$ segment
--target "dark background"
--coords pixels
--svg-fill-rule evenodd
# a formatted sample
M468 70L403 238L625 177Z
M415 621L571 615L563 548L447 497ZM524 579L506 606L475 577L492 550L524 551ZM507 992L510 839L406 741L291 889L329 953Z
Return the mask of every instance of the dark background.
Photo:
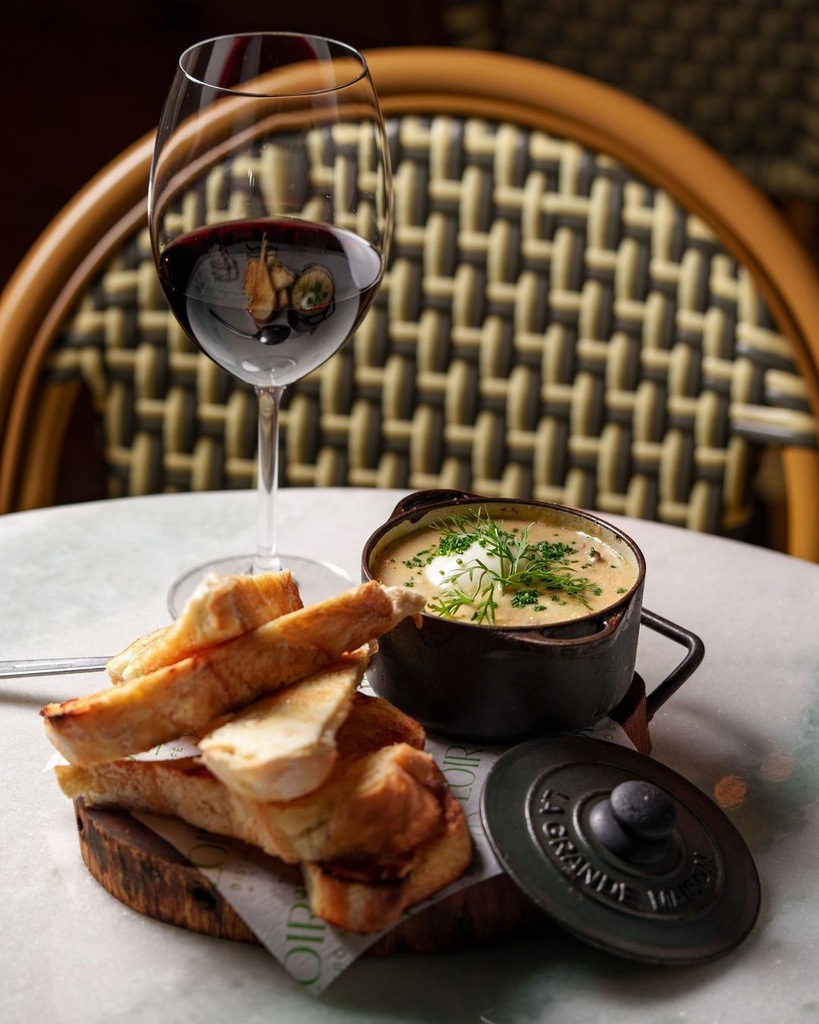
M236 31L277 30L314 32L341 39L363 49L384 46L465 44L492 49L496 34L470 36L471 24L456 0L313 0L286 4L260 0L5 0L2 40L0 186L2 217L0 256L0 289L41 231L73 195L112 158L156 125L178 56L189 45L208 36ZM777 201L797 233L819 260L819 201L781 195ZM468 6L490 25L498 4L489 0Z
M0 89L0 191L2 206L0 258L0 290L42 230L74 194L113 157L156 126L177 58L188 45L209 36L238 31L279 30L313 32L341 39L363 49L385 46L466 44L489 49L498 44L497 33L483 30L493 22L499 4L490 0L471 5L480 15L477 33L457 0L315 0L287 5L261 0L4 0ZM819 201L782 197L779 202L794 228L819 260ZM555 18L566 13L566 4L555 1ZM543 57L560 62L551 51Z
M67 0L7 0L3 28L3 69L0 101L2 123L0 160L3 210L0 255L0 289L48 222L86 181L129 144L155 127L178 55L187 46L205 37L234 31L277 30L314 32L340 39L362 49L383 46L445 43L440 0L316 0L288 5L257 0Z

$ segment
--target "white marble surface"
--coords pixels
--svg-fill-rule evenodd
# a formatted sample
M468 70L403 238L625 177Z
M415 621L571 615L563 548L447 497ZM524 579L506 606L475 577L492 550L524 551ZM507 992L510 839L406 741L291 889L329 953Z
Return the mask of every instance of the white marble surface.
M645 606L700 633L707 647L704 665L660 711L653 724L654 754L712 795L727 786L744 797L728 813L752 849L764 888L760 923L737 952L708 966L679 969L643 967L591 950L552 927L535 936L470 953L362 959L317 1000L303 992L265 951L193 934L146 919L116 902L89 876L80 859L72 809L44 767L51 753L37 711L44 703L100 688L99 674L0 681L2 906L0 937L0 1018L8 1024L134 1022L260 1022L473 1022L477 1024L673 1024L788 1024L819 1019L819 567L760 550L651 524L613 518L633 536L648 558ZM0 659L113 653L141 633L166 621L165 588L176 572L208 557L247 549L252 541L255 496L249 492L124 500L0 517ZM281 548L331 559L357 577L360 551L368 534L387 517L398 496L395 492L291 490L282 493ZM679 649L651 633L642 633L637 666L651 687L678 657Z

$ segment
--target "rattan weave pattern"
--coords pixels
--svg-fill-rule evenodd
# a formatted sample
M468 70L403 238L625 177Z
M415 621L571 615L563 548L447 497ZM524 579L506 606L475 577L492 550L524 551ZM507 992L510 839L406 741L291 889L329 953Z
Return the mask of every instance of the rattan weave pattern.
M819 198L819 123L815 113L819 76L819 8L813 0L745 0L729 3L719 0L642 0L638 3L612 0L445 0L443 15L450 39L456 44L516 54L580 72L633 94L672 116L713 146L765 191L779 197Z
M755 453L770 440L815 446L816 427L785 339L774 331L751 281L700 220L608 158L539 131L474 119L408 116L389 120L396 198L396 223L389 265L379 296L352 340L320 369L287 390L282 414L283 483L302 486L460 487L492 495L527 496L672 523L710 532L735 532L747 519ZM102 271L68 324L48 364L48 375L84 379L103 418L111 495L247 487L253 482L256 414L253 393L197 352L165 307L144 226Z

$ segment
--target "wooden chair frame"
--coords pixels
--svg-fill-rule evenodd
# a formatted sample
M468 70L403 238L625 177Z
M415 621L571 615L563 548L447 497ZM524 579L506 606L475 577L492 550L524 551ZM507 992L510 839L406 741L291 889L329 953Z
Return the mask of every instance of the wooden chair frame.
M651 184L660 187L709 226L735 258L748 267L780 331L792 342L794 362L804 380L813 414L819 418L819 273L805 250L768 200L719 156L676 123L636 99L574 73L516 57L467 50L432 48L402 48L369 52L367 57L385 114L444 113L512 121L572 139L621 161ZM144 215L154 135L145 136L103 170L54 219L24 259L0 299L0 431L0 513L50 503L61 448L53 440L62 436L76 398L77 384L50 389L47 406L38 392L38 378L54 339L78 292ZM789 513L788 551L819 562L819 456L815 450L784 446L783 457Z

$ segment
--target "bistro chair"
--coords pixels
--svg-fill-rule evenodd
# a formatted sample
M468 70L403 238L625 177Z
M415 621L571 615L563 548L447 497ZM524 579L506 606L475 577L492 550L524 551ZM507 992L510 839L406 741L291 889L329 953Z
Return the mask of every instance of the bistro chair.
M742 0L727 4L717 0L643 0L636 4L618 0L442 0L441 18L444 37L455 45L504 52L540 60L590 76L644 100L679 121L713 147L767 194L786 204L796 201L814 206L819 198L819 123L814 112L819 79L819 7L811 0Z
M384 286L353 339L319 370L286 391L282 421L283 485L470 489L487 495L526 496L741 538L751 537L761 495L782 499L787 511L786 551L819 562L819 454L819 279L811 260L761 193L690 132L634 98L577 74L519 57L458 49L398 48L368 54L388 124L395 184L396 226ZM55 219L29 253L0 299L0 512L28 509L60 501L60 475L70 458L78 409L93 409L99 446L85 442L80 461L99 457L110 497L172 491L250 487L255 473L256 417L253 394L194 349L166 307L151 259L144 211L153 137L145 137L112 162Z

